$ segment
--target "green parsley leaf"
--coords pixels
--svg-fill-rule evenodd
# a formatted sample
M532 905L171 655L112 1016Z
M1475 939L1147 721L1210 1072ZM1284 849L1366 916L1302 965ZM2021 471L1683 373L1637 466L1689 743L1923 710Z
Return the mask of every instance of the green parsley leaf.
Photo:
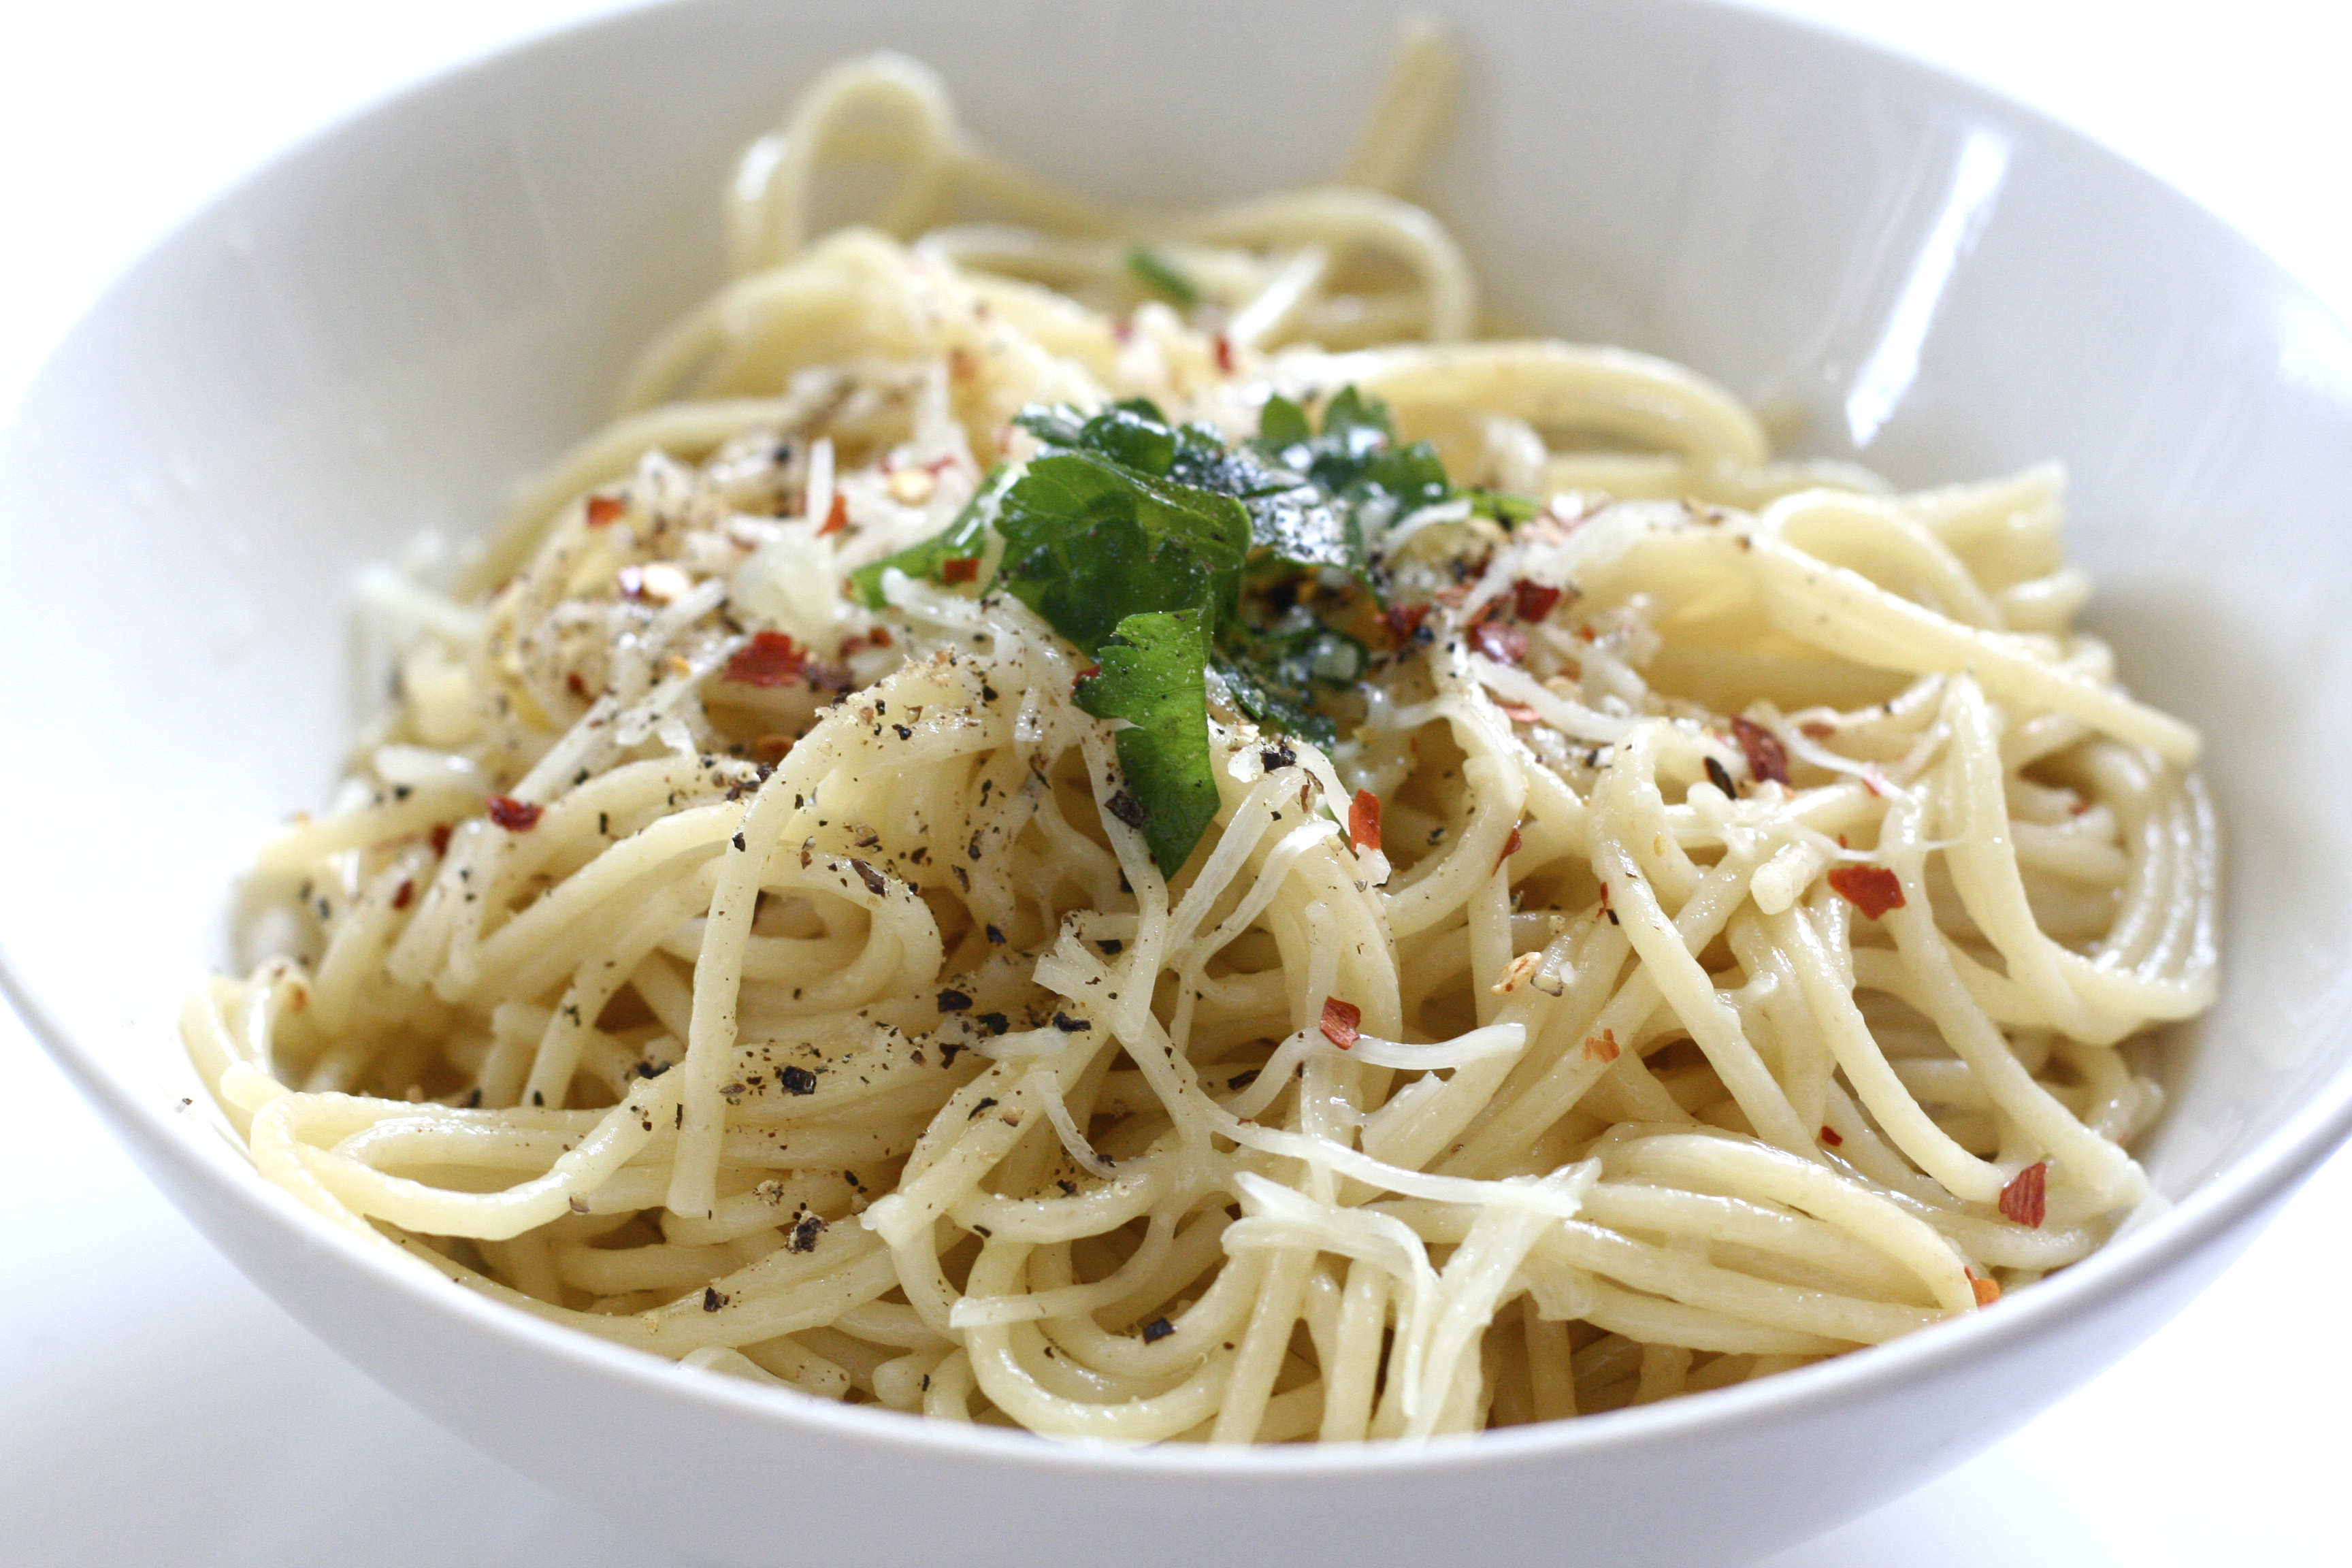
M1110 800L1112 813L1141 831L1163 876L1175 876L1215 817L1219 804L1209 740L1204 673L1208 661L1207 615L1198 609L1131 615L1119 620L1110 638L1096 651L1100 671L1079 682L1077 705L1097 717L1129 721L1114 737L1126 786Z
M1181 310L1189 310L1202 301L1198 289L1155 251L1141 245L1129 246L1125 259L1126 269L1147 289L1165 299Z
M1297 678L1297 669L1265 660L1245 644L1229 640L1229 646L1220 648L1212 662L1237 706L1252 719L1283 731L1301 735L1326 748L1338 740L1336 725L1312 706L1313 689Z
M1297 405L1279 396L1268 399L1254 450L1304 477L1343 503L1356 531L1355 563L1360 569L1362 552L1360 514L1370 509L1381 512L1384 523L1420 507L1445 500L1452 492L1442 462L1427 441L1397 447L1390 411L1379 399L1365 397L1351 384L1332 396L1325 407L1321 435L1310 435L1307 415Z
M1488 516L1508 529L1535 517L1542 509L1542 504L1535 500L1506 492L1474 487L1458 492L1469 500L1474 513Z
M938 582L948 561L978 559L985 555L988 535L1004 494L1018 475L1002 464L992 470L948 529L937 535L849 574L855 598L869 610L881 610L887 604L881 588L885 572L895 568L911 578Z
M1089 452L1072 451L1039 458L1005 493L995 524L1006 545L999 581L1081 648L1097 648L1129 615L1194 608L1211 616L1232 613L1249 534L1249 519L1238 500L1153 479Z

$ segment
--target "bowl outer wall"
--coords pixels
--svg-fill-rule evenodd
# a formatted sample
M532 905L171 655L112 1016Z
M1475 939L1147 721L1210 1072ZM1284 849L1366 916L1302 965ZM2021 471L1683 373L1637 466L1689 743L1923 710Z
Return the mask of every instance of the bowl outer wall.
M224 1247L349 1354L498 1453L611 1507L614 1480L561 1448L604 1404L543 1417L591 1387L674 1415L682 1455L714 1409L757 1410L755 1434L816 1433L884 1478L914 1452L982 1454L1025 1477L1105 1473L1032 1444L966 1445L867 1413L810 1410L671 1373L575 1377L582 1358L635 1365L463 1300L445 1312L303 1221L164 1107L184 1088L167 1023L173 999L219 952L219 894L278 806L322 795L355 710L329 692L353 572L419 526L478 527L484 497L582 430L634 342L713 279L715 173L813 65L861 44L927 38L982 131L1078 184L1192 197L1312 176L1375 71L1381 40L1329 7L1289 7L1318 69L1285 78L1235 45L1231 10L889 6L796 19L791 41L760 6L675 5L573 32L431 84L311 143L226 198L131 273L28 384L0 458L11 558L46 563L55 589L0 630L18 700L3 789L13 820L47 826L5 846L6 887L52 889L57 910L0 913L10 974L46 1040ZM2241 923L2217 1052L2193 1051L2150 1169L2191 1211L1976 1323L1736 1394L1482 1446L1477 1461L1432 1456L1427 1479L1529 1463L1583 1494L1588 1475L1672 1511L1675 1490L1613 1475L1620 1459L1691 1446L1745 1409L1878 1435L1858 1445L1784 1443L1750 1524L1826 1525L1991 1439L2161 1321L2140 1310L2209 1268L2343 1131L2343 845L2293 783L2344 775L2342 745L2286 676L2341 694L2345 648L2319 596L2350 580L2339 518L2311 497L2348 494L2342 333L2218 225L2074 137L1932 74L1791 26L1699 5L1458 5L1485 91L1432 176L1433 205L1459 226L1503 310L1545 327L1677 353L1747 392L1812 410L1826 450L1947 211L1955 160L1988 132L2007 145L2001 200L1960 254L1918 368L1868 455L1905 479L1986 471L2058 449L2074 464L2080 545L2137 685L2222 736L2274 734L2273 766L2217 747L2212 773L2234 833ZM1026 103L1057 83L1151 80L1155 52L1217 67L1181 81L1252 105L1283 84L1287 132L1265 156L1265 126L1203 137L1201 95L1138 93L1139 114L1097 137L1055 137ZM1258 1456L1194 1497L1206 1531L1241 1474L1288 1475L1284 1498L1388 1473L1392 1460ZM1990 1331L2113 1309L2105 1328L2023 1381ZM1894 1442L1865 1407L1906 1397L1864 1374L1901 1366L1929 1386L1974 1388ZM1466 1512L1417 1486L1415 1514L1503 1528L1527 1494L1448 1480ZM652 58L698 85L649 114L609 90ZM1118 1462L1118 1493L1188 1485L1192 1456ZM2095 391L2033 363L2033 343L2053 337L2104 366ZM92 641L84 583L127 594L132 626ZM1505 135L1511 108L1542 89L1570 135ZM2161 392L2204 376L2244 393L2190 418ZM90 933L130 930L152 965L94 964ZM1814 173L1771 204L1741 194L1790 160ZM129 728L166 767L123 768L102 743ZM1549 52L1505 47L1530 26L1578 42ZM2221 618L2242 634L2227 658L2198 641ZM413 1381L479 1357L441 1396ZM1508 205L1494 191L1559 188L1559 200ZM1655 156L1577 159L1576 149L1623 144Z
M1711 1566L1751 1561L1899 1496L2007 1435L2138 1343L2209 1283L2267 1224L2293 1185L2127 1261L2132 1288L2032 1301L1963 1346L1958 1334L1929 1334L1711 1400L1596 1417L1559 1433L1527 1429L1420 1450L1182 1452L1146 1466L1117 1452L1071 1450L739 1386L522 1317L320 1227L281 1194L255 1204L232 1159L141 1134L112 1093L92 1096L151 1177L247 1276L335 1350L451 1431L555 1490L713 1562L787 1567L845 1547L870 1568L1027 1568L1052 1563L1421 1564L1475 1552L1480 1563Z

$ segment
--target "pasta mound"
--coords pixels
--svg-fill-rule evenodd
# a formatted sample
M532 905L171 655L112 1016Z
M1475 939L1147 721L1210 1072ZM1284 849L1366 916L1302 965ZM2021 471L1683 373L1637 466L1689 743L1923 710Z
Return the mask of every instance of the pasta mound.
M539 479L448 592L379 573L368 601L397 655L396 702L359 747L343 798L263 849L264 957L190 999L184 1037L260 1171L330 1219L525 1311L694 1365L833 1398L1109 1443L1420 1437L1599 1412L1749 1380L1969 1312L2094 1250L2147 1191L2126 1145L2159 1110L2147 1032L2213 997L2216 843L2189 730L2125 694L2103 644L2071 626L2088 585L2060 556L2057 471L1906 494L1848 465L1772 461L1753 416L1702 376L1638 353L1470 338L1475 287L1444 229L1395 195L1413 157L1375 135L1341 186L1148 222L1084 207L987 155L922 68L886 56L825 76L734 184L737 279L646 350L613 424ZM1251 533L1238 595L1258 666L1171 612L1203 676L1154 688L1139 616L1097 647L1072 638L1086 595L1050 599L1009 545L1017 485L1058 460L1196 519L1265 516L1265 487L1167 477L1252 464L1294 485L1345 564ZM1444 58L1414 39L1375 125L1432 123ZM812 238L828 184L854 159L885 174L873 223ZM1198 843L1170 826L1192 788Z

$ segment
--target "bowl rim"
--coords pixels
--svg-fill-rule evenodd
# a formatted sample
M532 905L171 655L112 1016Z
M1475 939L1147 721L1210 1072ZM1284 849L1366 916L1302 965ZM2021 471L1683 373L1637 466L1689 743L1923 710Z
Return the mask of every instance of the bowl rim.
M1236 1446L1038 1439L1036 1435L837 1402L721 1374L681 1377L678 1363L535 1317L471 1290L447 1291L444 1278L394 1250L345 1232L259 1177L211 1107L187 1117L188 1101L163 1107L77 1038L49 1012L5 946L0 944L0 995L123 1142L169 1163L228 1203L362 1269L424 1318L448 1311L525 1352L546 1352L568 1369L837 1440L929 1448L971 1458L1118 1476L1194 1475L1232 1480L1441 1468L1668 1447L1696 1432L1733 1434L1827 1410L2080 1323L2210 1247L2288 1195L2352 1134L2352 1051L2282 1124L2179 1199L2142 1215L2088 1258L2002 1300L2000 1311L1972 1314L1763 1379L1641 1406L1439 1439ZM129 282L291 163L362 130L414 111L433 95L607 29L722 9L730 0L625 0L474 52L334 117L246 167L197 205L171 218L50 321L0 384L0 433L15 426L40 379ZM1967 108L2091 161L2106 177L2154 189L2189 212L2273 290L2332 322L2339 318L2279 262L2176 184L2051 115L1947 68L1820 21L1762 9L1746 0L1647 0L1655 10L1695 14L1862 61L1874 72L1927 85ZM2351 1028L2321 1025L2314 1038L2343 1037Z

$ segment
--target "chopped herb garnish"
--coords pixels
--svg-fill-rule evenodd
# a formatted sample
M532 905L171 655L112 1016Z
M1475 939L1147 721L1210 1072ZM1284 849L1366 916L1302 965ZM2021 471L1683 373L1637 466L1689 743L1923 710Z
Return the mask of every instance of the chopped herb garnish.
M913 578L955 583L971 582L981 574L977 563L982 554L989 529L1004 491L1018 476L1013 469L1000 464L946 531L924 542L853 572L849 579L856 599L867 608L879 610L887 605L881 587L885 572L896 569Z
M1208 658L1202 612L1135 615L1118 623L1118 638L1098 649L1099 672L1078 685L1078 706L1098 717L1129 721L1114 739L1127 786L1113 798L1127 807L1115 813L1140 832L1164 873L1181 867L1216 814L1219 799L1210 752L1203 670Z
M1200 302L1201 296L1197 288L1154 250L1140 245L1129 247L1125 260L1127 270L1143 286L1181 310L1189 310Z
M1377 538L1408 512L1459 496L1506 522L1532 512L1531 503L1454 489L1428 442L1398 445L1386 406L1348 386L1328 400L1318 434L1304 407L1278 396L1267 400L1257 438L1234 447L1203 425L1172 426L1150 401L1128 400L1090 416L1066 406L1028 408L1015 421L1044 445L1026 467L1002 467L946 532L853 574L853 587L868 607L881 608L884 571L1016 596L1095 662L1077 685L1079 705L1101 718L1127 721L1116 742L1126 779L1109 798L1115 816L1141 831L1161 872L1173 877L1213 819L1219 801L1207 737L1206 672L1213 667L1233 703L1263 726L1331 745L1339 732L1329 705L1366 672L1381 608L1376 583ZM1165 266L1139 248L1129 267Z

